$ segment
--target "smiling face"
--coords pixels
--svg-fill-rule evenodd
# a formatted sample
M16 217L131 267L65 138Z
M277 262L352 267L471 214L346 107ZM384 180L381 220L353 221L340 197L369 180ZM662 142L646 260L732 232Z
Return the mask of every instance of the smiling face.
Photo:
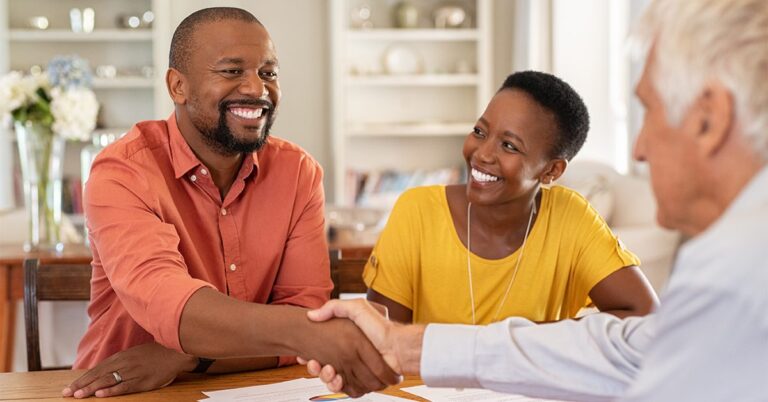
M547 183L556 178L551 176L555 159L550 156L557 128L553 113L541 106L527 93L518 89L503 89L495 95L478 121L473 131L465 140L463 151L470 175L467 185L467 199L474 204L493 205L505 203L521 199L531 199L537 191L541 182Z
M174 98L177 104L183 104L187 116L206 144L217 153L227 155L252 152L260 148L265 142L275 118L280 96L280 90L277 76L278 64L274 46L265 28L257 23L226 19L201 24L194 33L193 41L195 48L191 53L186 71L180 74L184 77L183 96L179 99Z

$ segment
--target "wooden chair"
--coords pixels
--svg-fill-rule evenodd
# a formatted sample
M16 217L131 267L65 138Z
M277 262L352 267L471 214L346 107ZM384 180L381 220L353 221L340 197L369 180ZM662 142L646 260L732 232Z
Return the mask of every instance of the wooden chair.
M330 298L339 298L340 293L364 293L368 291L362 277L363 270L372 250L372 247L360 247L358 248L330 249L329 254L331 265L331 275L334 287Z
M90 282L92 271L90 264L41 264L39 259L26 259L24 263L24 307L26 335L28 370L33 371L61 369L70 367L59 367L43 368L41 364L39 331L38 322L38 301L88 301L90 297Z

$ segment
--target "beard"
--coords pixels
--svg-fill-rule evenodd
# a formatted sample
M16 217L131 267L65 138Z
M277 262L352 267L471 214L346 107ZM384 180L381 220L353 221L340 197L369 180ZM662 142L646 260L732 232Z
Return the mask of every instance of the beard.
M234 101L224 101L219 104L219 118L217 124L214 126L207 125L197 119L193 119L193 123L200 132L205 143L209 146L216 152L223 155L234 155L248 153L252 153L262 148L267 142L270 130L274 122L276 111L272 102L260 99L245 99ZM235 137L227 123L226 118L228 106L234 103L240 105L250 105L267 107L264 126L261 133L257 139L253 140L242 140ZM246 127L246 130L255 130L255 128Z

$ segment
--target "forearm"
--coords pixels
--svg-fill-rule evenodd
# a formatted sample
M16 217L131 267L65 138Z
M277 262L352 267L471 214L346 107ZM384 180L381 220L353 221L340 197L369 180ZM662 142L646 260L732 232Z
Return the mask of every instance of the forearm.
M193 355L217 359L285 355L298 355L301 334L309 331L309 322L306 317L306 310L292 306L255 304L236 300L209 288L202 288L191 296L184 307L179 326L179 339L184 352Z
M215 361L208 370L207 372L212 374L227 373L231 373L267 369L277 367L279 358L277 357L254 357L252 358L240 358L220 359Z
M430 325L425 334L421 371L421 375L427 385L438 386L481 387L509 393L519 393L544 398L594 401L611 399L623 393L638 370L643 351L652 337L652 329L644 319L636 317L623 321L605 314L597 314L578 321L569 320L545 325L535 325L527 320L516 318L482 327L461 325Z

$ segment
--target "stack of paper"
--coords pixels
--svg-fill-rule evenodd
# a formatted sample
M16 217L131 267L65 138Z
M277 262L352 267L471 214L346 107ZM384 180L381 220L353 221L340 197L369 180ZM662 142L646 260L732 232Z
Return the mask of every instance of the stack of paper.
M558 401L531 398L519 395L505 394L483 389L465 388L466 389L446 388L434 388L423 386L404 388L402 390L413 394L434 402L458 402L473 401L496 402L505 402L509 401L518 402L556 402Z
M302 378L273 384L214 391L202 392L210 399L202 399L201 402L252 401L289 402L324 401L354 401L345 394L334 394L329 392L324 383L317 378L308 379ZM353 399L358 402L395 402L408 400L378 393L370 393L361 398Z

